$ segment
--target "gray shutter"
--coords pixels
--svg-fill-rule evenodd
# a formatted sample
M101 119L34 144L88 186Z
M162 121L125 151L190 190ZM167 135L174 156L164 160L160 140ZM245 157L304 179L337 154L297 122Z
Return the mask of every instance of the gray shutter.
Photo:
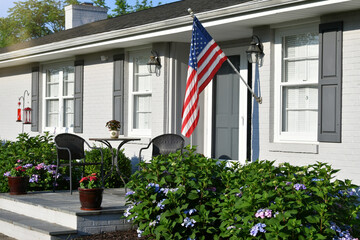
M82 60L79 60L75 61L75 81L74 102L74 132L77 133L82 133L83 131L83 81L84 65L84 61Z
M332 23L320 24L319 29L319 93L318 138L319 142L341 142L341 114L342 74L342 32L343 26L342 22Z
M33 67L32 70L31 89L31 106L32 110L31 115L31 131L36 132L40 131L39 130L39 67Z
M123 122L124 124L124 107L123 103L124 93L123 86L124 88L124 55L122 54L120 55L115 55L114 58L114 70L113 91L113 119L120 121L121 125L120 131L120 135L124 133L123 128L124 130Z

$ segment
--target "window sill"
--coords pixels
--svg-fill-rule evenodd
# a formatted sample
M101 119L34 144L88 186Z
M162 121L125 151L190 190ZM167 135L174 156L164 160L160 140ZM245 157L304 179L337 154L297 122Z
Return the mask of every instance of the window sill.
M293 153L312 154L318 154L319 152L319 144L317 143L290 143L286 142L282 143L280 142L276 142L278 143L271 143L270 146L270 152L276 152Z

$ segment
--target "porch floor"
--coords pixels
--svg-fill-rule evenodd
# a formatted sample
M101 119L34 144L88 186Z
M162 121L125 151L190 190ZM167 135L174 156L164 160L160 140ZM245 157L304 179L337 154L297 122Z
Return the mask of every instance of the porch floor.
M103 194L102 209L93 211L86 211L80 210L79 194L74 190L72 195L67 191L45 192L30 192L24 195L9 195L9 193L0 193L0 232L6 235L18 239L22 239L31 231L40 232L43 236L36 239L67 239L70 231L73 237L83 235L95 234L103 232L108 232L120 230L126 230L131 228L131 224L121 218L125 209L125 192L123 187L116 189L105 189ZM37 226L32 226L33 222L37 222ZM58 230L63 228L63 234ZM36 238L27 238L31 240Z

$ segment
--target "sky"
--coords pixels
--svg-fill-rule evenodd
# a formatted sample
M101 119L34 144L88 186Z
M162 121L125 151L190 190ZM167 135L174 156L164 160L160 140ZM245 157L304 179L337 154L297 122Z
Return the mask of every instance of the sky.
M7 17L8 13L7 14L8 9L13 7L14 6L14 2L25 1L23 0L0 0L0 17ZM162 5L163 4L174 2L178 0L152 0L153 6L157 6L160 1ZM105 1L107 6L110 7L108 13L112 13L112 11L111 11L114 7L115 0L107 0ZM127 1L129 5L134 5L136 2L136 0L129 0ZM80 0L80 2L93 2L90 0Z

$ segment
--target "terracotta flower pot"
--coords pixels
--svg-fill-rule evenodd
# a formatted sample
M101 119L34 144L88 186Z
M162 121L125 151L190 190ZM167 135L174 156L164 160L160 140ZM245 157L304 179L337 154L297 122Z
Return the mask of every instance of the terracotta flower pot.
M27 192L27 188L29 180L29 177L15 177L9 176L8 178L8 182L10 190L10 195L17 195L26 194Z
M101 209L100 205L101 206L103 194L103 188L86 189L78 188L79 193L79 197L81 205L81 210L99 210Z

